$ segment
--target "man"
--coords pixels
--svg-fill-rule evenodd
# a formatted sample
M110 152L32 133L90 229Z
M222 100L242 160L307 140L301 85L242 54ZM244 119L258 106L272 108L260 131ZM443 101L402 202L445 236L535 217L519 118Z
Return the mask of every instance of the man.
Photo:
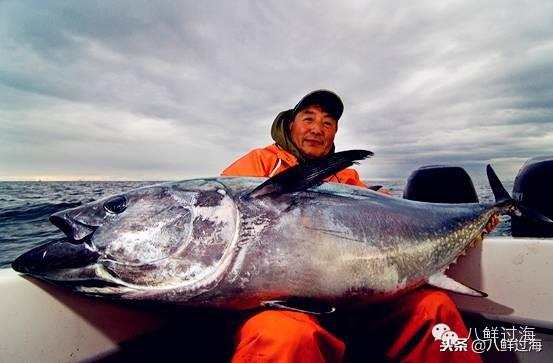
M271 134L275 143L264 148L253 150L232 164L221 173L225 176L249 176L270 177L307 160L321 157L334 152L334 140L338 127L338 122L343 112L343 102L334 92L319 90L308 94L292 109L280 113L273 122ZM417 362L459 361L468 362L481 362L479 356L471 351L465 352L439 352L440 345L432 335L432 327L438 323L445 323L462 338L468 336L467 330L454 304L445 292L429 288L422 288L393 301L373 307L374 312L368 319L366 332L374 332L378 328L386 332L386 337L379 339L385 358L394 361ZM233 362L341 362L344 356L345 343L320 325L319 321L313 316L298 312L279 310L265 310L246 319L237 332ZM354 169L349 168L333 174L326 181L353 185L367 188Z

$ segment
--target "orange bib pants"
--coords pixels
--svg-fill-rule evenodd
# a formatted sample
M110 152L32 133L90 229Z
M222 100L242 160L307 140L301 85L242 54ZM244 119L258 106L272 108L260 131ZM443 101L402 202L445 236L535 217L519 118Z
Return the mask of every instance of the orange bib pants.
M342 338L338 338L323 327L317 318L307 314L289 311L269 310L258 313L246 319L236 333L233 363L252 362L308 362L312 363L341 362L346 355L356 361L369 362L391 361L396 362L455 362L474 363L482 361L479 355L471 350L472 339L468 338L467 351L440 351L440 341L433 338L432 329L436 323L445 323L460 337L468 337L468 332L455 305L446 293L432 288L423 287L394 300L366 307L366 311L352 312L347 316L336 317L341 321Z

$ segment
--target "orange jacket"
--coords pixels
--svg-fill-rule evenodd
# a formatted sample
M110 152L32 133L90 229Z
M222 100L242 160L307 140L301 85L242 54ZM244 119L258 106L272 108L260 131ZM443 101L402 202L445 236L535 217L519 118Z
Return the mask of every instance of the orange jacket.
M297 158L292 154L281 148L276 144L272 144L264 148L255 149L233 163L220 174L223 176L248 176L271 177L285 170L298 164ZM325 179L325 181L347 184L365 188L369 187L361 181L358 172L351 168L346 168ZM390 194L388 191L380 189L385 194Z

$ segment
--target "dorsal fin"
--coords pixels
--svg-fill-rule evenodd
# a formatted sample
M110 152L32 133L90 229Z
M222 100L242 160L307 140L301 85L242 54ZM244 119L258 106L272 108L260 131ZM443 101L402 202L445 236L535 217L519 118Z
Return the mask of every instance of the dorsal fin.
M320 183L326 178L354 164L356 160L361 160L369 157L373 155L372 151L362 150L350 150L332 154L325 157L311 160L293 167L272 177L254 189L249 195L249 197L258 197L275 193L290 193L306 189Z

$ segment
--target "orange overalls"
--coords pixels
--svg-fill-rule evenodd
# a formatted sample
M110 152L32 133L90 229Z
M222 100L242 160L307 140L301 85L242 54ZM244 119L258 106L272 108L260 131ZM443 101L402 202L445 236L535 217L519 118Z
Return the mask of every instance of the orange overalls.
M453 351L440 352L440 341L436 341L432 334L432 327L438 323L446 323L460 337L468 337L468 332L455 305L446 293L432 288L423 287L403 296L388 302L368 307L366 313L360 312L349 323L360 337L368 343L357 342L359 347L368 350L365 356L367 362L384 357L388 360L406 362L481 362L480 356L471 351L469 339L467 352ZM311 315L291 311L267 310L248 317L237 331L233 363L248 362L341 362L345 354L345 343L321 326L318 319ZM222 176L251 176L270 177L297 164L297 157L273 144L264 148L253 150L232 164L222 172ZM349 167L329 177L326 181L348 184L368 188L360 180L358 173ZM351 343L355 346L355 337Z

